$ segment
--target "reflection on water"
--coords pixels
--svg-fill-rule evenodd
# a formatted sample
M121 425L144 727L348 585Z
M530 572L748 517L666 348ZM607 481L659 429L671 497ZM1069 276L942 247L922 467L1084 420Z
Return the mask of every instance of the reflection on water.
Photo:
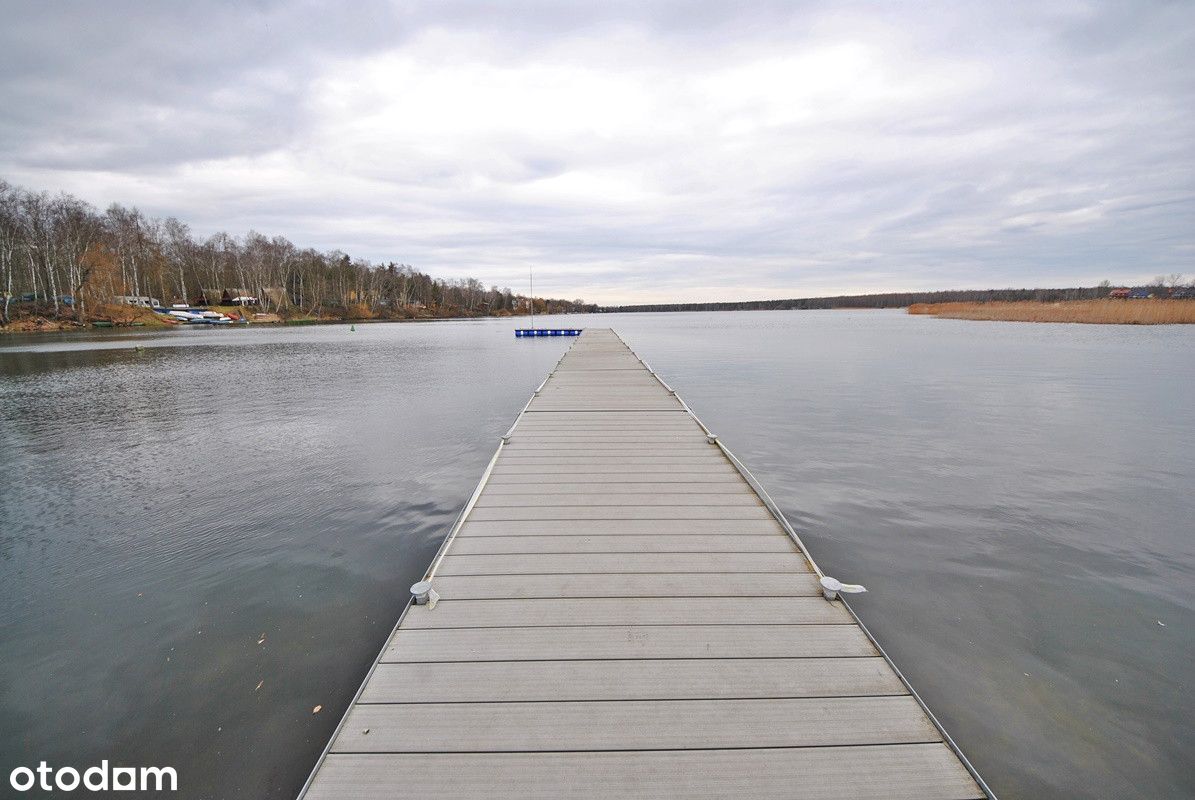
M0 757L4 776L17 764L89 765L107 757L119 764L177 766L182 797L293 798L405 601L409 584L421 573L510 421L567 345L559 341L516 343L501 325L456 323L196 332L151 337L87 339L6 338L4 345L34 352L0 352L2 482L0 490Z
M505 428L569 342L513 339L510 322L165 332L160 334L8 338L0 345L0 769L33 762L175 765L183 797L291 797L300 786L400 609ZM1195 794L1187 753L1195 746L1191 612L1195 606L1195 436L1189 423L1195 331L1185 329L978 323L909 317L894 312L751 312L564 318L559 324L611 325L674 386L766 484L829 572L870 587L854 606L1002 797L1147 798Z

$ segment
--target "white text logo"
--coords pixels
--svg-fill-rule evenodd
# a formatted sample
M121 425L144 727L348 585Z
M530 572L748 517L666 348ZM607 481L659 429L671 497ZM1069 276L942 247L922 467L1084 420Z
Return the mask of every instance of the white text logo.
M23 792L37 788L47 791L55 789L66 792L82 789L89 791L177 791L177 774L174 768L144 767L139 768L127 767L109 768L108 760L103 760L99 766L94 766L81 771L71 767L52 768L43 760L36 769L25 767L16 767L10 774L10 785L18 791Z

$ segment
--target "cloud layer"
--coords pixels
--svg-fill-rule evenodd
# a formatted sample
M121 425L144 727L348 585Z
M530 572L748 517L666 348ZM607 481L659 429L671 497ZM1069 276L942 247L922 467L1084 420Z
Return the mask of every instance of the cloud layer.
M0 44L0 176L32 188L64 189L100 205L117 200L188 220L198 232L259 230L308 245L519 287L530 263L544 292L604 302L749 299L892 289L1065 285L1195 271L1195 11L1191 3L909 4L778 3L355 3L337 12L317 3L30 3L9 9Z

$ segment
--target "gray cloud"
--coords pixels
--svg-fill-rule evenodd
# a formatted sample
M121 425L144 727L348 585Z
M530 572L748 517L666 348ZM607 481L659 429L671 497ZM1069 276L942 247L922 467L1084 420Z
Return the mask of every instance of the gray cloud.
M519 284L527 263L539 264L545 291L600 300L727 299L908 288L1067 284L1195 271L1195 9L1188 3L861 4L821 3L358 3L333 11L321 3L8 4L0 45L0 176L35 188L64 189L100 205L117 200L188 220L200 232L257 230L378 260L403 260L442 275L471 274L491 283Z

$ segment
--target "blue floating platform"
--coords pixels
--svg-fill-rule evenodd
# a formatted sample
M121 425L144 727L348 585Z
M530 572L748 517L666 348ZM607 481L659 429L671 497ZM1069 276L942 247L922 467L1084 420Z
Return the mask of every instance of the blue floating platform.
M515 337L567 336L579 336L583 329L560 329L538 328L531 328L527 329L515 329Z

